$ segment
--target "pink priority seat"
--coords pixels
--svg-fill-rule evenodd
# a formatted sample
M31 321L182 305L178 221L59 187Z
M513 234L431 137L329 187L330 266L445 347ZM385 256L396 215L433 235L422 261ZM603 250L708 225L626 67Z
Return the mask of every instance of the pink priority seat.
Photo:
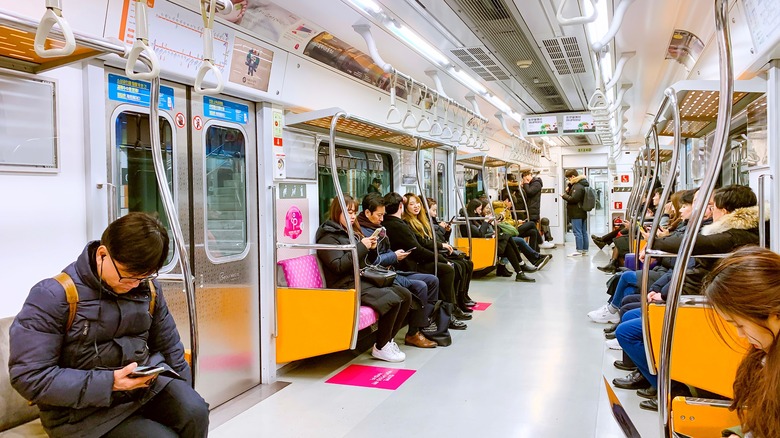
M293 288L320 289L325 286L320 265L316 256L311 254L278 261L278 263L282 268L287 286ZM361 306L359 311L358 326L359 330L369 327L378 321L378 316L375 310L365 306Z

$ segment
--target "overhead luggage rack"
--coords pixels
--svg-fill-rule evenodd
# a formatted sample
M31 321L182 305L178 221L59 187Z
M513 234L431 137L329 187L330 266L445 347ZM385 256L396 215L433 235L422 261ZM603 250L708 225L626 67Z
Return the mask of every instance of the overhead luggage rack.
M647 160L651 161L655 160L656 153L655 149L649 149L649 155L646 148L644 152L640 153L636 160ZM658 152L659 156L659 161L663 163L663 162L667 162L672 159L673 154L672 150L663 149Z
M676 93L679 103L681 123L681 137L686 138L699 138L714 130L717 116L719 97L719 81L681 81L669 87ZM733 97L733 112L737 113L762 96L766 93L766 84L760 80L751 80L749 81L735 81ZM674 129L667 98L662 105L660 113L666 120L658 121L658 131L660 136L674 136Z
M34 42L38 23L33 21L0 11L0 66L8 69L30 73L39 73L57 67L104 54L106 50L100 50L99 42L111 46L122 47L122 43L118 42L100 41L94 38L87 37L74 32L76 39L76 47L72 54L67 56L44 58L37 55L34 48ZM47 38L46 43L46 48L58 48L64 46L62 33L57 29L52 29L52 35L59 39Z
M479 166L492 167L501 167L510 166L517 163L506 161L502 159L491 157L484 153L464 154L456 157L457 161L461 163Z
M449 144L424 136L416 135L357 116L350 114L339 108L333 108L324 109L297 114L287 115L285 125L289 128L296 128L325 133L329 133L333 118L338 114L345 114L338 119L335 132L340 135L401 148L408 150L417 150L417 139L421 140L421 149L429 149L439 147L449 147Z

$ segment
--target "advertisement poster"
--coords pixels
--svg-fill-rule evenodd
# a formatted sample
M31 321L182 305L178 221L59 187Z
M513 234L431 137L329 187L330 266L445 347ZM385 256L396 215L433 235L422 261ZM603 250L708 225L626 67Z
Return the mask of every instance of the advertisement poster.
M576 114L574 115L563 115L563 134L595 133L596 129L592 114Z
M287 184L283 183L278 186L276 205L276 242L303 244L310 243L311 219L309 215L308 202L306 198L305 184ZM281 248L278 251L278 259L281 260L304 255L305 251Z
M526 131L526 135L558 135L558 121L557 116L541 116L539 117L528 117L524 118Z
M273 60L273 52L269 50L250 43L237 37L234 40L232 59L230 67L229 81L262 91L267 92L271 73L271 68Z

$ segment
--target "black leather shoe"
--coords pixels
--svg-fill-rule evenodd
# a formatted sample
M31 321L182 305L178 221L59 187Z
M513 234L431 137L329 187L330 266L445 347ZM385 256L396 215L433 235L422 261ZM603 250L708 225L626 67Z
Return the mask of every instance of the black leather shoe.
M612 382L615 387L623 389L632 389L634 390L647 388L651 385L649 383L644 377L638 370L631 373L623 378L615 378Z
M654 401L657 400L657 388L655 388L651 386L651 387L644 389L637 390L636 394L640 397L652 400Z
M612 324L604 329L603 330L605 334L615 332L619 324L620 323L614 323L616 324Z
M615 339L616 337L616 336L615 332L605 333L605 339L608 340Z
M456 319L452 319L449 325L449 329L456 330L466 330L467 328L467 324L462 321L460 321Z
M539 269L535 266L529 263L525 263L519 266L523 272L534 272L538 270Z
M458 308L454 308L456 309L453 309L452 316L459 320L468 320L472 319L472 315L467 313L465 313Z
M594 243L598 246L600 250L605 246L608 244L600 237L595 235L591 235L591 238Z
M629 371L632 372L637 370L637 368L638 367L627 364L622 360L617 360L613 362L613 366L618 369L625 371Z
M653 399L654 400L647 400L640 402L640 408L645 410L657 412L658 411L658 407L657 400Z
M517 273L515 277L515 281L518 282L536 282L536 279L531 278L525 275L525 273L521 271L522 272Z
M615 266L611 261L610 264L609 264L605 266L597 267L597 269L605 273L610 274L614 274L617 272L617 268Z

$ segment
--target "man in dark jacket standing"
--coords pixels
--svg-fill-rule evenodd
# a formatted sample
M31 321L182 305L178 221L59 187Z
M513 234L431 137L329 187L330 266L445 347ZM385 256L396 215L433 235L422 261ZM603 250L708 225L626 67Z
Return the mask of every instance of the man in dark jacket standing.
M157 219L143 213L130 213L109 225L99 241L90 242L76 261L62 271L74 282L78 297L75 308L70 307L63 287L56 279L46 279L35 285L10 328L10 346L9 369L12 386L25 398L39 405L42 424L50 436L107 437L143 436L152 437L206 437L208 432L208 405L190 385L191 373L177 329L155 277L167 258L169 241L166 229ZM135 377L131 374L140 364L174 370L182 379L170 377L166 373Z
M576 251L569 256L583 256L587 254L589 246L587 227L587 219L588 215L586 211L582 209L581 204L585 196L585 187L589 187L589 183L584 176L580 176L576 170L572 169L565 170L565 176L568 182L566 190L561 196L567 203L567 215L571 223L576 245Z
M538 176L534 176L530 170L526 170L521 173L522 183L522 189L525 195L527 208L529 215L529 220L538 223L540 219L540 208L541 194L543 186L543 182Z

